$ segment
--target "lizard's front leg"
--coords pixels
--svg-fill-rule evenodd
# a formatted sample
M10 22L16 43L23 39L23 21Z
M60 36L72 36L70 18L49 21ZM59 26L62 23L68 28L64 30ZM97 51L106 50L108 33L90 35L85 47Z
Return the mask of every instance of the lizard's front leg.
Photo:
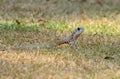
M74 48L75 44L75 40L73 40L69 42L71 48Z

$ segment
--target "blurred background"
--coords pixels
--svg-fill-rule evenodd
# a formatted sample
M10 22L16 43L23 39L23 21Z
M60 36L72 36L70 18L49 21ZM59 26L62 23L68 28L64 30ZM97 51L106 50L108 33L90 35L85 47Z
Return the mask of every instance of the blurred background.
M43 17L41 18L50 19L58 19L67 18L68 20L77 18L78 19L82 18L87 19L92 18L90 19L97 18L107 17L109 18L120 18L120 0L0 0L0 20L3 19L10 20L8 19L19 18L26 18L37 19Z

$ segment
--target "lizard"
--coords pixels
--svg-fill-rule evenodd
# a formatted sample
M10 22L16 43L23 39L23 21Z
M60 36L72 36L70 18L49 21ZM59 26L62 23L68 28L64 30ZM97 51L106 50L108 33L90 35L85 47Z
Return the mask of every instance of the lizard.
M56 43L56 47L57 46L64 44L69 44L71 46L69 47L74 47L75 43L77 39L82 33L83 31L84 33L84 28L81 28L79 27L73 31L71 35L60 40Z
M68 44L71 46L69 47L74 47L75 45L75 43L79 36L84 32L84 28L81 28L79 27L75 29L71 34L70 36L69 34L69 36L59 40L56 42L54 42L50 44L46 43L47 44L31 44L14 47L8 49L11 49L9 50L14 49L12 50L16 49L14 50L19 49L29 49L27 50L32 49L30 50L38 48L37 49L51 48L52 48L63 45L64 44Z

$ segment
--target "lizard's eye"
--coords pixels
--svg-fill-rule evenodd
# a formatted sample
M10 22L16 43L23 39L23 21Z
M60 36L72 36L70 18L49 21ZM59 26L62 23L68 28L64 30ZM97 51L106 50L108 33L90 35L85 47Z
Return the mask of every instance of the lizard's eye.
M80 30L80 28L77 28L77 30Z

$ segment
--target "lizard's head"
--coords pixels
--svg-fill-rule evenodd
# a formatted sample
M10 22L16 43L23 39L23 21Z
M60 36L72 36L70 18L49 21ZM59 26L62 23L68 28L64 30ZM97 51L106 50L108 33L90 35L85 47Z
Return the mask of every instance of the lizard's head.
M82 28L78 27L78 28L74 30L72 34L72 38L77 39L82 32L84 32L84 28Z
M78 27L78 28L74 30L72 34L72 38L77 39L82 32L84 32L84 28L82 28Z
M78 27L74 32L75 35L78 35L82 33L83 31L84 33L84 28L82 28Z

